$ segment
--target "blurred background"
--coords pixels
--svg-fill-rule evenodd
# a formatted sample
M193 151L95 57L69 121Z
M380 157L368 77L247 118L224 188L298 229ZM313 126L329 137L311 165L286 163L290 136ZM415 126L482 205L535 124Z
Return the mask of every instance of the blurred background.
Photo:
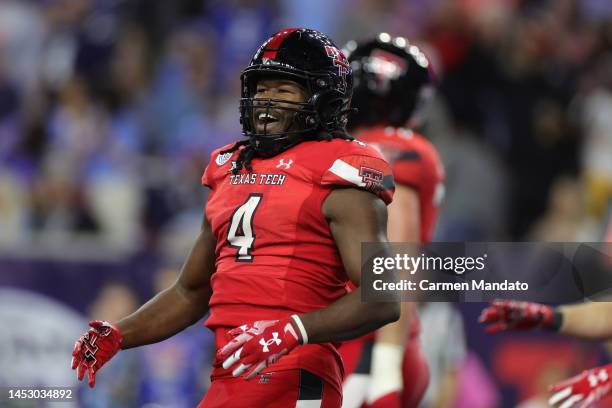
M0 328L0 385L76 385L68 364L72 344L90 317L113 320L128 313L173 280L200 227L206 191L199 182L211 150L240 138L238 115L239 75L260 43L282 27L309 27L328 33L340 46L350 39L363 39L380 32L405 36L428 52L441 82L423 132L438 147L447 169L446 194L435 239L443 241L602 241L612 239L612 227L606 234L612 190L612 2L605 0L139 0L1 0L0 5ZM475 321L482 304L435 304L423 306L423 336L434 377L425 407L448 408L543 407L546 385L608 359L603 347L540 335L485 336ZM95 391L80 392L80 407L194 407L206 389L213 346L211 334L199 324L168 341L122 354L101 371Z

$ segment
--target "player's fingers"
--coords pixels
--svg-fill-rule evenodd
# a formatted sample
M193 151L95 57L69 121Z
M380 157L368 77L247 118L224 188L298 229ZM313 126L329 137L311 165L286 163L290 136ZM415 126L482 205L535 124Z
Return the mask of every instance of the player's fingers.
M76 357L79 354L82 347L82 338L79 338L75 343L72 352L72 356Z
M570 387L570 388L576 383L582 379L582 374L580 374L575 376L568 379L564 380L549 387L549 391L552 392L557 392L566 388Z
M248 372L246 373L245 378L246 380L250 380L256 376L264 369L268 366L266 361L262 361L253 368Z
M81 361L78 366L77 371L77 377L80 382L83 379L85 371L86 371L87 367L84 361Z
M560 405L559 408L571 408L573 407L584 398L582 394L577 394L579 395L573 395Z
M492 323L497 321L500 319L501 315L497 309L493 307L488 307L482 311L479 317L478 322L481 323Z
M248 326L245 324L232 329L227 332L229 336L234 337L235 337L246 332Z
M97 330L98 330L103 326L104 322L100 320L94 320L89 322L89 326Z
M232 373L233 376L236 377L240 376L246 369L250 367L250 365L242 364L240 364Z
M239 335L230 341L217 352L217 358L222 361L224 360L237 349L242 347L244 343L251 339L252 337L246 333L242 333L244 334Z
M222 366L225 370L229 368L239 360L242 352L243 348L239 348L236 352L232 354L224 360Z
M587 399L585 399L581 406L581 408L587 408L591 407L593 403L597 401L596 395L594 394L590 394Z
M497 322L486 327L485 329L485 333L489 334L493 334L498 333L504 331L508 329L508 327L507 323L503 322Z
M88 367L88 380L89 386L90 388L94 388L95 384L95 370L93 366L93 365Z
M555 392L549 399L549 404L551 405L555 405L557 404L571 395L572 391L572 387L566 387Z

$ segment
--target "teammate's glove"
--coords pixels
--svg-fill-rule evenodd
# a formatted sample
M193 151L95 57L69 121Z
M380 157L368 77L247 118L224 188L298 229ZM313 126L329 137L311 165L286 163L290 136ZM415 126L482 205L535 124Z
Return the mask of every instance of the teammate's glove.
M495 333L507 330L527 330L537 328L554 329L558 329L558 323L553 308L546 305L531 302L504 300L495 300L486 308L482 312L478 321L488 326L485 329L486 333Z
M550 391L554 393L548 402L552 405L560 403L559 408L569 408L580 405L581 408L591 407L593 403L600 400L610 393L612 388L611 378L612 376L612 365L601 367L585 371L576 376L550 387Z
M267 367L299 345L307 343L307 336L301 321L296 314L288 318L281 320L267 320L257 321L251 324L238 327L227 332L234 338L217 352L217 360L222 362L223 368L228 369L238 363L232 373L235 378L245 373L246 380L251 379Z
M72 354L72 369L77 369L77 377L80 382L83 378L86 370L88 373L88 382L90 387L93 388L95 384L95 376L97 371L121 349L122 336L116 327L105 321L96 320L89 323L90 329L75 342Z

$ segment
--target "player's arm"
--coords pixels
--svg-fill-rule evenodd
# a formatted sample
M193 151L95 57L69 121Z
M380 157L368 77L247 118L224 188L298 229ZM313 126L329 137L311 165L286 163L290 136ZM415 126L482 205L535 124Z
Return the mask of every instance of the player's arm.
M210 279L214 270L215 248L215 240L208 222L205 218L199 235L182 269L179 277L173 285L157 295L132 314L113 325L107 322L95 321L90 323L91 329L76 341L72 355L72 368L77 370L77 377L81 381L86 370L90 387L95 386L95 373L120 350L161 341L177 333L196 322L207 312L209 299L212 293Z
M383 201L371 193L351 188L334 189L323 204L323 212L328 221L348 276L356 286L360 286L361 260L361 242L375 242L386 245L387 210ZM399 318L400 307L398 302L373 303L362 302L360 291L354 290L326 308L300 316L310 343L318 343L345 340L359 337Z
M495 301L481 312L480 322L487 325L486 332L493 333L506 330L526 330L536 328L542 328L557 331L562 334L586 340L607 340L612 339L612 321L608 318L612 311L612 302L596 302L561 306L557 308L532 302L502 301Z
M560 313L562 322L560 327L559 332L566 335L588 340L612 340L612 321L609 316L612 315L612 302L594 302L592 303L586 303L561 306L555 310Z
M398 302L375 303L362 303L360 291L352 291L327 307L316 311L279 320L264 320L233 329L228 334L235 337L217 352L217 361L226 369L232 368L233 376L244 375L247 380L253 378L262 370L301 344L330 342L355 338L372 331L399 318L400 310ZM361 242L375 242L386 244L386 234L387 212L384 202L373 194L352 188L338 188L331 192L322 206L323 213L328 221L346 271L350 279L358 286L360 282L361 256Z
M214 271L215 251L215 239L205 216L202 228L177 280L172 286L161 292L146 303L134 313L120 320L116 325L123 337L122 350L161 341L179 332L193 324L205 315L212 292L210 279Z

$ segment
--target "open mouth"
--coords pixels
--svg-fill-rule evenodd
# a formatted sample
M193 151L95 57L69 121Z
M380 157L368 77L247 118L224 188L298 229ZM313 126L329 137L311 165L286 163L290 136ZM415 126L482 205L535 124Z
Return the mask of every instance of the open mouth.
M270 124L279 122L279 118L272 113L272 114L268 112L262 112L257 115L257 121L259 125L268 125Z

